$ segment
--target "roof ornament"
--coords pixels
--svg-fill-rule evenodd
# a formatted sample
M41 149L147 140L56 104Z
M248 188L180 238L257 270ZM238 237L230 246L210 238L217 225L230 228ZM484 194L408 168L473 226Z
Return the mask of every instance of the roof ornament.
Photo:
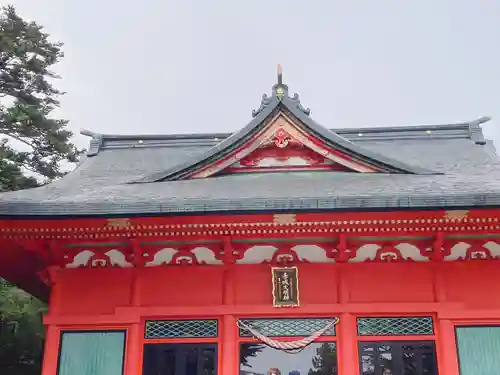
M281 66L279 63L277 66L277 84L275 90L276 96L280 102L282 100L285 94L285 86L283 85L282 78L282 71Z
M475 142L474 143L479 145L483 145L487 144L487 140L484 137L484 135L481 129L481 125L491 120L491 117L487 116L483 116L473 121L469 122L469 131L470 139Z
M277 66L277 83L273 86L272 91L271 97L264 93L262 96L260 107L257 109L252 111L252 118L258 116L265 108L270 107L272 103L277 104L282 103L287 106L291 105L296 107L307 116L310 114L310 110L303 107L300 102L299 96L296 92L291 98L288 94L288 86L283 83L283 78L281 65L279 63Z
M91 137L90 146L88 150L86 155L89 157L97 155L99 151L103 145L103 135L98 133L96 133L86 129L80 129L80 134L84 136Z

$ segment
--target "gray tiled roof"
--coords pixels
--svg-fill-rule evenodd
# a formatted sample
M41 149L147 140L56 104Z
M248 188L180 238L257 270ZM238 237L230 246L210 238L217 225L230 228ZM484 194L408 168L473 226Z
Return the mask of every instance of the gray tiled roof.
M396 174L321 172L301 172L229 175L202 179L142 183L130 183L151 176L164 176L165 172L203 155L230 134L168 135L130 136L94 135L89 154L74 171L62 179L43 187L22 191L0 194L0 215L14 216L103 215L145 215L213 212L303 210L369 210L414 208L418 209L499 206L500 202L500 162L491 143L484 140L479 124L481 119L475 122L450 125L352 129L341 129L334 132L367 153L414 167L418 170L431 170L442 174Z
M319 139L325 144L346 154L369 165L375 165L393 173L426 174L436 174L436 172L407 163L401 162L398 158L394 158L375 152L340 135L335 132L321 126L309 117L310 110L302 107L298 94L289 98L287 85L277 84L273 88L271 97L264 96L259 109L253 112L253 120L242 129L224 139L209 149L165 171L144 177L136 182L154 182L183 179L199 167L207 165L216 160L220 160L233 152L239 147L244 145L255 134L264 127L267 119L273 118L273 114L286 113L297 120L303 130Z

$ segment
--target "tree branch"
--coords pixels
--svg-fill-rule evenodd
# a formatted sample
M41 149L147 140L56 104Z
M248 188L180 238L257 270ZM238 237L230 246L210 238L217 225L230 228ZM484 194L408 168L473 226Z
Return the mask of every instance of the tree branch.
M25 140L17 136L11 134L7 132L3 131L0 130L0 134L2 134L10 137L18 141L23 143L23 144L27 145L33 149L37 148L32 144Z

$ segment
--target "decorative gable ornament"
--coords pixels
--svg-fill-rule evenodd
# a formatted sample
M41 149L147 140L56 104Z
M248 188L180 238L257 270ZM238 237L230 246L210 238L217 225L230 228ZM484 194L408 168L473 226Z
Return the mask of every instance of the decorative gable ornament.
M265 128L236 152L208 168L192 175L191 178L203 178L218 174L243 173L285 170L289 171L306 170L333 170L355 172L376 172L381 171L361 162L357 162L350 157L346 157L340 152L326 145L320 140L310 135L284 113L280 112L269 123Z
M260 107L252 112L253 120L246 126L207 151L167 171L146 177L136 182L152 182L204 178L225 174L240 173L313 170L366 173L429 174L439 174L433 171L409 165L368 150L317 124L309 117L310 111L301 105L298 94L289 97L287 85L283 84L281 68L278 66L278 82L273 87L271 96L263 95Z

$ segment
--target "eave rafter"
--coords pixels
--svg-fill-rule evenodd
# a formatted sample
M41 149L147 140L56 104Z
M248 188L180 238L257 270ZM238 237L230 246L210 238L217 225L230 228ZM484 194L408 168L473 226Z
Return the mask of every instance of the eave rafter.
M379 212L275 214L182 216L178 217L145 217L98 219L42 220L10 220L0 221L0 239L9 240L16 239L26 241L37 240L100 240L140 238L165 238L173 240L186 239L205 239L224 236L247 238L298 236L305 237L317 237L342 234L370 235L379 236L392 233L406 233L410 235L422 233L482 233L486 235L500 232L500 209L481 210Z

